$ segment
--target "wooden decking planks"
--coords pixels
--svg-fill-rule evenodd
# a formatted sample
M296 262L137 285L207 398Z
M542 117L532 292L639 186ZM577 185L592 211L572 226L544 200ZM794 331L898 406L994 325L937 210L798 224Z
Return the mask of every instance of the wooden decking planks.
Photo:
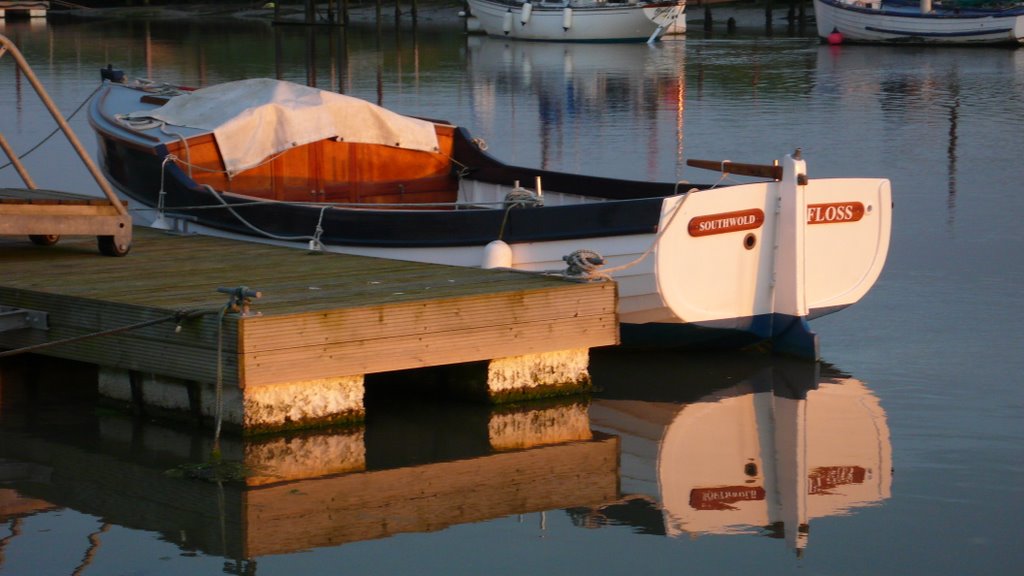
M53 355L200 381L211 382L216 373L217 314L228 298L216 288L246 286L263 293L251 306L258 315L246 317L230 316L223 327L225 384L248 386L386 371L617 343L614 283L581 284L524 274L328 254L200 236L177 236L138 228L130 257L116 259L96 257L89 245L73 240L49 247L0 239L0 304L50 312L49 340L67 338L168 316L183 310L208 312L205 316L185 321L177 333L172 322L53 348ZM11 348L25 344L0 333L0 346Z

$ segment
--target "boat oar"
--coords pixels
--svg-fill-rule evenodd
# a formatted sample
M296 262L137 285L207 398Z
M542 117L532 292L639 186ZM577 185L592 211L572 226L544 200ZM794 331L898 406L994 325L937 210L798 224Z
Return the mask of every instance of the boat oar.
M781 180L782 178L782 167L778 165L764 165L743 163L739 163L728 161L716 161L710 160L688 159L686 164L693 167L717 171L724 173Z

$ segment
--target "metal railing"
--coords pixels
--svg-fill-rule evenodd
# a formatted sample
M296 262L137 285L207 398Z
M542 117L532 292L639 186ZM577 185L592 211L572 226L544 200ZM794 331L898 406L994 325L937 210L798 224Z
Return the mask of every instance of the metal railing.
M10 39L0 33L0 59L8 52L13 57L18 68L30 82L40 99L65 135L76 152L109 201L113 204L120 215L127 217L129 216L126 206L119 200L108 181L93 161L38 79L20 51ZM9 157L28 189L37 189L24 166L0 133L0 146Z

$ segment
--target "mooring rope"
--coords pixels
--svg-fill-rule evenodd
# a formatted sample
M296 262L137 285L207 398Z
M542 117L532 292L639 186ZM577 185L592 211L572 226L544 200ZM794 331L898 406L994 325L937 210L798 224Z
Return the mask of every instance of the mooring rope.
M217 331L217 359L215 389L215 428L211 456L214 461L219 461L221 458L221 454L219 441L220 437L223 417L223 328L224 318L227 312L231 308L232 301L230 300L220 311L218 316Z
M218 292L228 294L228 300L221 308L218 313L217 348L217 360L215 390L215 427L211 457L216 461L221 460L221 454L219 441L221 433L223 417L223 329L224 319L228 312L237 312L248 315L248 306L251 298L259 298L261 293L244 286L240 286L236 288L217 288Z
M251 298L259 298L261 293L244 286L234 288L218 288L216 291L230 295L228 301L218 309L209 310L180 310L169 315L115 328L0 352L0 358L8 357L37 351L55 346L63 345L97 337L114 335L174 320L178 324L176 331L180 330L183 321L211 314L218 313L217 332L217 345L215 395L215 425L212 454L215 460L219 460L221 455L219 442L221 433L223 418L223 335L224 319L229 312L239 312L244 315L249 313L248 308Z
M227 203L222 201L215 205L203 205L175 206L170 210L178 212L196 212L208 210L222 210L232 208L242 208L256 206L283 206L367 209L389 208L402 209L443 208L460 209L473 208L484 209L488 207L503 207L507 205L506 201L443 202L419 203L415 202L395 203L338 202L302 201L287 201L266 199ZM219 194L223 192L218 192L209 185L203 185ZM154 210L150 207L145 208L139 208L136 210Z
M18 160L23 159L43 145L54 135L62 129L58 126L40 141L25 152L19 155L18 156ZM103 85L101 84L89 94L65 120L69 122L92 98L99 90ZM0 171L14 164L13 160L9 160L6 164L0 165Z
M261 229L250 222L243 217L236 211L234 207L224 200L218 192L211 185L202 185L216 199L241 223L251 230L268 238L284 241L291 241L306 240L319 242L319 234L315 235L295 236L286 236L274 234ZM326 207L321 211L320 218L321 222ZM320 222L316 227L320 229Z
M169 154L164 158L169 157L189 168L189 174L191 177L193 169L211 173L222 174L226 176L230 179L233 175L230 171L217 168L213 168L191 163L190 152L187 143L184 144L188 159L183 159L173 154ZM250 170L261 167L272 162L289 151L288 149L269 156L259 163L245 169ZM162 126L160 131L167 135L184 139L184 135L176 132L171 132L164 130Z
M683 195L682 199L677 203L664 226L661 226L654 239L646 250L639 256L633 260L625 264L597 271L597 274L608 277L615 272L626 270L639 264L650 255L660 242L666 231L670 228L672 223L676 217L682 210L682 208L692 192L696 191L696 189L692 189Z
M653 241L642 254L630 262L614 267L602 270L596 261L604 259L598 252L584 248L563 257L567 264L567 268L559 270L530 270L504 269L508 271L529 274L560 277L566 279L587 282L598 280L612 280L611 274L625 270L637 265L649 256L660 242L665 233L680 212L690 194L698 190L694 188L685 193L682 199L676 204L664 226L661 226Z
M203 311L193 311L185 310L166 316L106 330L38 344L11 350L0 352L0 358L8 357L37 351L55 346L64 345L92 338L113 335L138 329L170 321L174 321L179 324L185 320L216 312L215 310Z
M610 268L604 269L598 269L594 271L588 271L583 277L588 278L611 279L611 274L626 270L639 264L650 255L660 242L666 231L670 228L672 223L676 217L682 210L683 205L685 204L691 193L700 191L696 188L692 188L685 193L682 198L673 209L672 213L669 217L664 226L661 226L655 238L645 252L633 260L625 264ZM728 173L723 173L719 180L706 190L713 190L729 178ZM677 187L682 182L676 182Z
M503 240L505 231L510 214L513 208L525 208L530 207L543 206L543 198L534 191L523 188L519 186L518 180L515 187L505 197L503 201L505 208L502 221L497 238L499 240Z

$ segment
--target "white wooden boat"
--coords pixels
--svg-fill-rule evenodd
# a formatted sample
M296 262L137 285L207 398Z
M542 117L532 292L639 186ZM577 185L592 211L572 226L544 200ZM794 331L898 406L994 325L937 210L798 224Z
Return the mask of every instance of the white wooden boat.
M685 4L683 0L626 0L622 1L596 0L468 0L471 18L475 19L480 29L490 36L527 40L589 42L655 42L667 33L685 33Z
M904 1L869 0L813 0L818 36L831 42L986 45L993 44L1019 45L1024 42L1024 8L990 9L945 6L928 0L912 3Z
M691 165L765 177L765 181L722 186L622 180L511 166L492 158L464 129L445 123L402 116L355 98L277 80L255 78L191 91L140 83L105 83L91 104L90 122L100 138L99 157L112 182L130 197L167 215L174 213L219 230L347 253L464 266L504 267L539 273L557 272L590 279L609 277L618 282L618 312L625 344L676 346L698 343L737 347L770 340L782 352L817 359L819 345L806 320L854 305L871 288L884 266L889 242L892 205L888 180L875 178L808 179L806 164L798 152L771 166L690 160Z

